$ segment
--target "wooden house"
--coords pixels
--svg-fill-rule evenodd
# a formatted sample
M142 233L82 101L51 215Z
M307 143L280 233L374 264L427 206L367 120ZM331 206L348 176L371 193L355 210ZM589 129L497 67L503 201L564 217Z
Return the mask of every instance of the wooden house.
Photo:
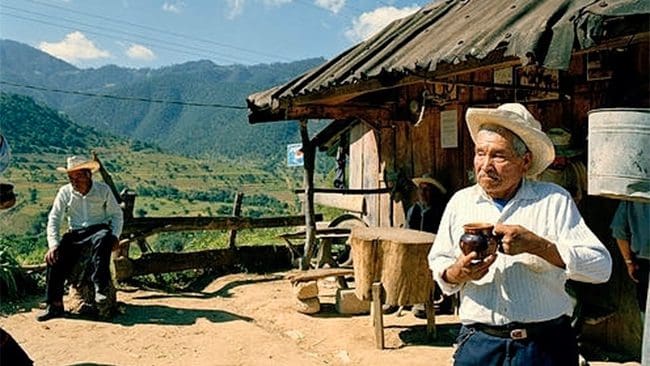
M307 137L305 125L309 119L332 119L336 122L316 140L322 144L345 135L349 145L349 188L373 191L365 196L364 220L371 226L399 226L403 224L406 208L410 203L407 186L410 178L427 173L439 178L451 193L471 183L473 144L464 123L467 107L492 106L515 101L526 105L546 129L563 126L573 132L572 145L586 150L588 111L608 107L650 107L649 87L650 2L641 0L543 0L517 1L439 0L428 4L412 15L395 21L378 33L314 69L285 84L248 96L249 123L301 120L307 172L305 180L308 198L310 194L309 154L317 142ZM611 250L616 267L609 284L591 287L585 294L586 301L616 312L613 317L587 330L591 337L625 352L639 354L641 328L631 293L632 287L607 229L618 201L588 195L581 208L587 223Z

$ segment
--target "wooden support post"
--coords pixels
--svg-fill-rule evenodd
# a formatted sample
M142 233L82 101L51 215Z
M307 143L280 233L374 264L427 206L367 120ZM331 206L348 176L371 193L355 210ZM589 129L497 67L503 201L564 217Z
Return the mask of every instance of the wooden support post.
M431 339L435 339L437 335L436 331L435 310L434 300L435 300L434 290L432 287L430 297L429 295L425 304L425 309L427 320L427 334Z
M103 180L110 188L112 192L118 203L122 203L122 200L112 179L112 178L99 159L96 153L94 151L92 152L93 160L100 164L99 165L99 172L101 175Z
M307 128L307 119L300 120L300 128L304 166L304 178L305 200L304 204L305 216L305 227L306 233L304 254L300 265L301 269L305 270L310 268L310 263L314 253L316 227L314 213L314 182L315 148L310 140Z
M241 211L241 206L242 200L244 195L243 192L237 192L234 200L232 217L240 217ZM236 240L237 230L235 229L231 229L229 235L229 247L233 250L236 246Z
M122 207L124 220L125 224L128 225L128 222L134 218L134 214L133 214L135 203L136 196L137 196L135 192L131 190L126 189L121 192ZM114 256L117 258L123 257L128 258L130 246L128 241L121 243Z
M141 253L145 253L150 252L149 247L145 239L143 238L140 239L136 241L136 243L138 246L141 252Z
M372 302L371 306L372 310L372 316L374 328L375 342L377 349L384 349L384 338L383 321L382 302L381 300L382 286L381 282L374 282L372 285Z

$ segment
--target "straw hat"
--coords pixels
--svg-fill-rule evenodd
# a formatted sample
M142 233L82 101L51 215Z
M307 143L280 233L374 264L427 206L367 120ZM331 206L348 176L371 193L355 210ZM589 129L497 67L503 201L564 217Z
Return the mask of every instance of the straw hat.
M447 191L441 183L433 178L428 174L425 174L420 177L414 178L413 177L412 181L415 185L419 187L421 183L422 184L430 184L437 188L442 194L446 194L448 192Z
M546 133L549 138L554 146L556 156L569 158L577 156L582 155L583 151L580 149L573 149L570 145L572 136L570 132L563 128L551 128Z
M521 139L532 153L532 160L530 168L525 174L529 177L534 176L541 172L549 165L553 162L555 155L553 145L550 139L541 129L541 125L524 106L518 103L507 103L495 108L468 108L466 115L466 121L471 137L475 143L480 126L487 124L499 125L511 131Z
M57 167L56 169L57 171L67 173L80 170L87 169L94 173L99 170L99 163L96 161L87 159L83 157L77 156L72 156L67 158L67 167Z

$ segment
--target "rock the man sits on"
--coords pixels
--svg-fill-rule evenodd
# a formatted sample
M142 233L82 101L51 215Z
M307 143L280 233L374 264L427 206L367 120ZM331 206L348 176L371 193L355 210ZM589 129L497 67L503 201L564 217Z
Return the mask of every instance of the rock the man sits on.
M67 173L70 182L59 189L48 217L47 230L48 251L45 256L47 267L47 286L46 294L47 310L36 319L42 321L64 316L63 297L65 280L79 259L83 248L90 245L91 257L91 279L95 288L95 303L101 303L107 300L107 290L111 279L109 266L112 248L117 247L123 224L123 213L109 186L101 182L93 181L91 174L99 169L99 162L72 155L67 160L67 168L59 167L58 171ZM61 225L64 217L67 221L68 227L66 232L61 236Z

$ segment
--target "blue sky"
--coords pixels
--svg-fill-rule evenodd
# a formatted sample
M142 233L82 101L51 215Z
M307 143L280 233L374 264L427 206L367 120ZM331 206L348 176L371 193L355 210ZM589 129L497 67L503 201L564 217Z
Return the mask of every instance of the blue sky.
M292 61L314 57L330 58L368 37L394 19L408 15L429 1L423 0L182 0L0 0L0 38L18 41L40 49L82 68L97 67L109 64L130 67L158 67L206 58L217 64L253 64Z

